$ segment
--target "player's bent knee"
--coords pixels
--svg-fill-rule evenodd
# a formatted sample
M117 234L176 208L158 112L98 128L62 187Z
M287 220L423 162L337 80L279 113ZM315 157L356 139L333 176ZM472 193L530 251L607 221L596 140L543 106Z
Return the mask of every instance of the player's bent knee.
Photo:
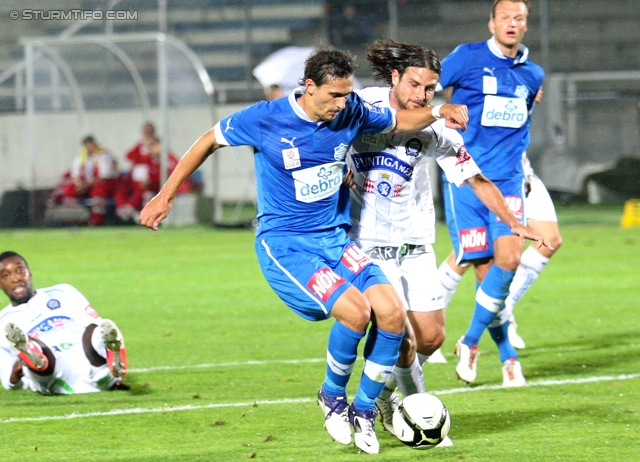
M401 353L408 353L415 352L417 347L417 343L415 337L409 333L409 328L404 336L400 348Z

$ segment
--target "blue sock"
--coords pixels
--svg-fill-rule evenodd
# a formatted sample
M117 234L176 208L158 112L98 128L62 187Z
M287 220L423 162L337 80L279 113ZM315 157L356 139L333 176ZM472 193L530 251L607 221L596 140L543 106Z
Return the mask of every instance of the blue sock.
M379 328L374 324L370 328L364 354L365 358L365 364L359 387L353 405L359 411L373 410L375 407L375 400L379 395L382 390L387 379L392 372L399 356L399 350L404 334L393 334L385 331Z
M503 362L511 358L518 358L517 352L508 339L508 332L509 320L498 326L488 328L490 334L497 346L500 354L500 361ZM499 316L496 320L498 321Z
M365 332L356 332L336 321L330 331L327 350L327 364L325 381L323 385L323 389L324 393L331 397L335 397L346 396L346 386L349 380L356 360L358 344L364 336Z
M499 311L503 308L505 300L509 292L509 287L515 272L507 271L493 264L488 271L484 279L477 290L475 307L471 322L462 342L471 347L476 346L479 342L483 332L494 319Z

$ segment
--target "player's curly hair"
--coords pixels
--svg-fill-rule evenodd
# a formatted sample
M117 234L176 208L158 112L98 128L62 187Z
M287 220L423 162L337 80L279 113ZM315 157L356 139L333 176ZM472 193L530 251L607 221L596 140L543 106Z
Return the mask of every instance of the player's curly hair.
M429 69L440 75L441 73L441 67L439 59L435 51L427 47L415 44L401 43L387 38L377 40L369 47L365 55L372 73L374 80L381 81L388 85L392 84L391 74L394 69L402 76L408 67L416 67Z
M6 259L14 257L18 257L23 260L26 265L26 260L19 254L13 251L7 251L0 253L0 262L4 261Z
M331 48L323 48L317 50L309 56L305 63L304 77L298 82L302 86L307 79L311 79L320 87L331 79L347 78L353 75L357 67L354 56L348 52L341 51Z

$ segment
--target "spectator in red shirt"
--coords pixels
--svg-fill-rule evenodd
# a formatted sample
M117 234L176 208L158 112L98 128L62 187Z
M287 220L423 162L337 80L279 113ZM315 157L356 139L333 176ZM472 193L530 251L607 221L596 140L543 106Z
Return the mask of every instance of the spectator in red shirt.
M161 177L161 162L160 158L161 150L160 140L155 135L151 135L145 144L140 143L127 153L127 157L131 163L131 168L127 177L122 179L115 195L116 213L122 221L136 220L142 207L154 196L159 192ZM169 174L173 170L179 161L173 153L168 152L168 162ZM178 193L188 192L193 186L188 179L182 186Z

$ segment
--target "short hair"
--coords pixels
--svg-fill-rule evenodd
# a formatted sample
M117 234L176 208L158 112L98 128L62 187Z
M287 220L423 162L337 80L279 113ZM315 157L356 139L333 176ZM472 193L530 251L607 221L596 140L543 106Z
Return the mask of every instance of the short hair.
M89 143L97 144L95 137L91 135L87 135L89 136L85 136L82 140L82 144Z
M5 251L0 254L0 263L5 260L9 258L17 257L21 259L28 265L25 259L19 254L13 251Z
M372 73L374 80L382 81L389 85L392 84L391 72L396 69L402 77L405 71L409 67L427 68L433 71L439 75L441 74L441 65L436 52L429 48L424 46L413 44L397 42L389 38L376 40L368 49L365 55Z
M302 86L307 79L311 79L317 86L322 86L331 79L347 78L354 75L357 66L354 56L347 52L340 51L332 48L326 48L317 50L309 56L305 63L304 77L298 82Z
M497 5L502 2L521 3L525 4L527 8L527 13L530 14L531 12L531 2L528 0L494 0L493 2L492 9L491 18L495 18L495 14Z

